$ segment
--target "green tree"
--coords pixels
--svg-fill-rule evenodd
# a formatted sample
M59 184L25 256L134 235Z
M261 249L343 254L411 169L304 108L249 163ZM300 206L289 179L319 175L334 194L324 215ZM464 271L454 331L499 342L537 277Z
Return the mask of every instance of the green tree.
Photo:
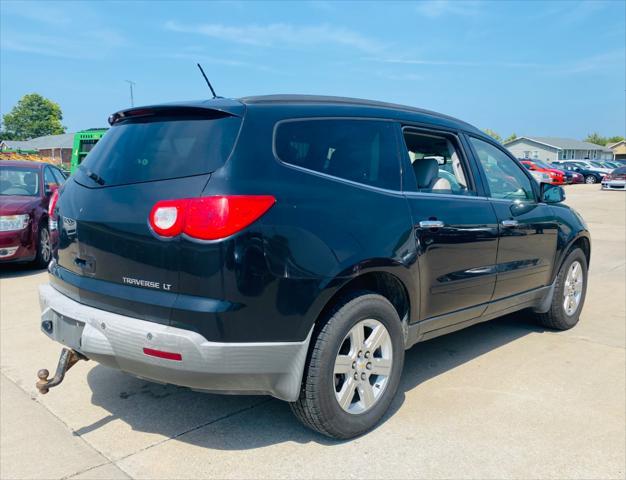
M607 142L607 138L600 135L596 132L589 134L588 135L583 141L603 146L605 146Z
M507 143L512 141L516 139L517 139L517 137L516 133L512 133L510 136L505 139L503 143Z
M490 129L485 129L484 132L488 135L490 136L497 141L501 143L502 141L502 137L496 132Z
M32 93L23 96L9 113L5 114L3 118L4 130L0 133L4 137L11 137L15 140L24 140L45 135L65 133L66 129L61 122L62 118L62 112L60 106L56 103L36 93Z
M623 141L625 138L622 136L612 136L607 139L607 144L614 144Z

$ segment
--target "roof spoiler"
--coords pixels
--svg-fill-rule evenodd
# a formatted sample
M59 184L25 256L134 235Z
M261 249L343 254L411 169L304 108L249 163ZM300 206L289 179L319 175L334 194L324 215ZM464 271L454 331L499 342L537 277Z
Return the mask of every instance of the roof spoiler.
M216 99L199 102L192 102L165 104L141 107L136 107L119 111L109 116L108 123L112 126L121 121L131 118L136 118L167 115L188 115L202 117L211 117L217 115L243 117L246 107L240 102L232 99Z

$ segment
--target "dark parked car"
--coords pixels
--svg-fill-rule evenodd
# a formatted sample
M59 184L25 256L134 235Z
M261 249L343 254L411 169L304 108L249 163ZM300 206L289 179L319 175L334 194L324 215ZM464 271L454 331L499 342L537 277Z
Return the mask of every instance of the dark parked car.
M479 130L454 118L410 107L346 98L303 96L268 96L237 99L223 99L129 109L110 116L111 128L60 192L55 214L60 232L58 251L50 267L50 284L40 287L43 332L65 345L58 375L48 381L48 371L40 371L38 387L43 393L60 382L67 367L84 357L144 378L212 392L268 394L291 403L294 414L306 425L330 437L351 438L375 426L390 406L400 382L405 350L416 343L522 309L532 309L543 326L563 330L576 325L585 299L591 239L581 216L564 204L563 188L537 182L509 152Z
M607 173L597 170L593 170L585 166L581 163L577 162L560 161L558 162L553 162L553 164L566 171L570 171L581 174L584 178L584 183L589 184L600 183L606 174Z
M43 163L24 161L12 161L0 160L0 263L17 262L34 262L41 267L47 266L51 258L51 248L52 240L48 224L48 206L52 195L65 178L62 172L54 166Z
M563 172L565 176L566 182L568 184L575 184L584 183L584 176L580 173L569 170L564 169Z

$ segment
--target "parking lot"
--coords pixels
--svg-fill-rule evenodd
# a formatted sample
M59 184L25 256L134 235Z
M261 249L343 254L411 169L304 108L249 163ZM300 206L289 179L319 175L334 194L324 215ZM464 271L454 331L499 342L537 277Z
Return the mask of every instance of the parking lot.
M531 314L517 314L414 346L407 356L399 394L382 424L365 436L346 442L331 441L302 427L292 415L287 404L270 398L210 395L144 381L90 362L79 362L68 374L63 384L43 397L34 388L38 368L54 370L61 347L40 333L37 286L46 281L46 273L19 266L0 270L1 320L1 478L390 478L623 478L625 474L626 288L626 197L623 192L603 192L598 185L566 186L567 201L587 219L592 237L592 255L588 293L580 324L568 332L555 333L533 326Z

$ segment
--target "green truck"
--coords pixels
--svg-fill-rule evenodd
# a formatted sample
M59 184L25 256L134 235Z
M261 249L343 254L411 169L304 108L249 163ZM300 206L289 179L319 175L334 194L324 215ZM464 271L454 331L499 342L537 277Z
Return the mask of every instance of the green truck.
M85 130L75 133L72 152L70 170L72 174L75 171L87 155L108 129L106 128L94 128Z

